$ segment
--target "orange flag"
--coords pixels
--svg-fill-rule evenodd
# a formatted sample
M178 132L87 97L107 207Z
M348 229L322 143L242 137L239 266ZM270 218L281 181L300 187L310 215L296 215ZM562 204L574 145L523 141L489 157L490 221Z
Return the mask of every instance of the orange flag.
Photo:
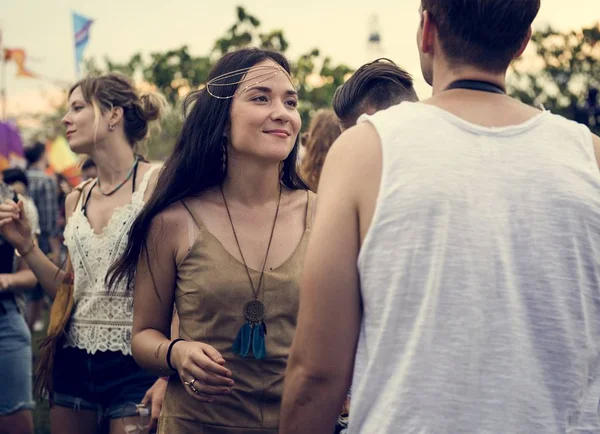
M7 61L12 60L17 66L17 76L26 77L36 77L36 74L27 69L25 65L26 59L26 52L22 49L4 49L4 60Z
M81 181L80 176L80 170L78 164L77 156L72 152L65 137L63 136L59 136L51 142L47 143L47 155L49 162L50 173L60 173L67 178L72 185L76 185Z

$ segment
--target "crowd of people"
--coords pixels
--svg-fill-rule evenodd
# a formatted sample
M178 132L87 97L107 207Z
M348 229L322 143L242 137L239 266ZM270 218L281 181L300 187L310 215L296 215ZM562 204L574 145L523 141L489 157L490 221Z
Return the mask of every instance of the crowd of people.
M82 168L85 180L75 188L47 176L43 144L28 149L29 170L5 170L0 211L0 366L6 375L0 399L0 433L33 434L33 390L49 402L52 434L155 432L164 434L317 433L535 433L600 432L600 265L600 140L586 127L508 97L504 78L511 62L525 51L540 0L475 0L468 2L421 0L417 38L423 76L433 89L432 97L419 101L409 73L387 58L362 65L335 93L331 108L317 111L303 136L291 66L281 53L252 47L230 52L217 61L204 85L184 99L185 120L171 155L161 167L147 162L137 149L166 107L160 93L139 94L128 77L115 73L82 79L71 87L63 123L71 150L88 158ZM31 337L44 297L53 300L48 329L32 376ZM27 293L27 310L20 302Z

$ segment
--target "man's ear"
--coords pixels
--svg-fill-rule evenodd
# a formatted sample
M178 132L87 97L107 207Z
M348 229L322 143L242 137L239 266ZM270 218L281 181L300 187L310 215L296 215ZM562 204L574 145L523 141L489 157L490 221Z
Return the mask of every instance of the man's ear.
M434 43L437 30L431 16L427 10L421 11L421 26L422 30L421 51L426 54L431 54L433 51Z

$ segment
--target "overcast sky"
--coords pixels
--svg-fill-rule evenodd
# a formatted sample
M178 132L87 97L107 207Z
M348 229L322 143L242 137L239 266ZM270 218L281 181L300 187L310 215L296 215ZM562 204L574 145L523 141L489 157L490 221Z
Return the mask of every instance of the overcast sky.
M318 47L336 62L343 62L355 68L375 57L388 56L414 74L420 96L428 96L430 89L421 78L415 44L419 0L305 0L301 1L275 0L214 1L208 0L103 0L0 0L0 21L5 48L25 48L30 58L28 64L30 69L44 76L67 81L74 81L75 75L71 11L74 10L95 20L92 26L90 41L85 54L100 59L107 56L117 61L124 61L137 52L164 51L187 44L194 55L206 54L216 40L235 20L235 6L240 4L260 19L264 30L282 29L290 44L288 56L292 59L314 47ZM598 0L542 0L542 7L535 26L550 24L561 29L582 28L600 19L600 4ZM48 101L56 91L56 87L47 81L14 77L15 67L9 63L6 77L9 114L45 110ZM377 15L382 42L382 52L378 54L367 50L370 18Z

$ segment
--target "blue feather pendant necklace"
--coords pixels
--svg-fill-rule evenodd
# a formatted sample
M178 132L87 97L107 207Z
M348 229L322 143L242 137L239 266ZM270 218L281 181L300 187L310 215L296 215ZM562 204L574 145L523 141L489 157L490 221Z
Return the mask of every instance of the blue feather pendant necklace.
M223 200L231 225L234 236L240 255L245 267L252 290L253 298L244 304L244 313L245 321L238 333L232 348L233 353L242 357L247 357L251 348L254 358L259 360L264 359L266 355L266 348L265 339L267 332L266 325L264 321L265 315L265 306L263 302L257 298L263 282L264 272L278 216L282 192L282 188L280 183L278 201L265 257L257 286L255 287L243 254L235 229L232 218L222 187L220 189Z

